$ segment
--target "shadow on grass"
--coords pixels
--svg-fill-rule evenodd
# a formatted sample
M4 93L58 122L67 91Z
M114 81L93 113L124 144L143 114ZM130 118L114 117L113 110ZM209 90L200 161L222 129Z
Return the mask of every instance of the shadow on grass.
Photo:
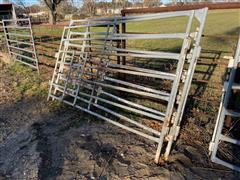
M240 29L240 25L239 27L235 27L235 28L228 31L221 35L223 36L221 37L222 36L214 37L214 34L212 38L211 36L207 38L211 39L211 43L220 44L226 44L231 45L233 40L238 38L236 37L239 35ZM224 36L233 36L232 38L226 37Z

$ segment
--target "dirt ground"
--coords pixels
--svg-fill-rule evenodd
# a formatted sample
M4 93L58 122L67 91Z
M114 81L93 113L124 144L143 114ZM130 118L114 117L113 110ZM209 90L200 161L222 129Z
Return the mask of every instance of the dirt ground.
M26 96L16 101L14 88L15 78L9 74L8 65L1 63L0 68L0 175L0 179L86 179L149 179L153 180L168 179L178 180L183 179L240 179L240 174L210 162L207 149L207 143L210 137L206 138L202 137L207 130L193 125L193 119L189 119L184 125L181 131L181 135L173 149L170 161L162 165L156 165L153 161L156 148L156 145L149 141L112 125L96 119L93 117L64 105L55 107L53 102L47 102L47 95L30 97ZM207 142L201 142L204 138ZM209 127L214 127L210 123ZM206 146L201 145L206 143Z

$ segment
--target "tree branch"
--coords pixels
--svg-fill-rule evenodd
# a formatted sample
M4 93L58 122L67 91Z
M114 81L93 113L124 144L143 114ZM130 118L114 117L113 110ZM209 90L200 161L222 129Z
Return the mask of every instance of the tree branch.
M56 0L55 3L56 5L60 4L62 0Z
M49 9L52 10L52 6L51 6L50 2L47 1L49 0L44 0L44 2Z

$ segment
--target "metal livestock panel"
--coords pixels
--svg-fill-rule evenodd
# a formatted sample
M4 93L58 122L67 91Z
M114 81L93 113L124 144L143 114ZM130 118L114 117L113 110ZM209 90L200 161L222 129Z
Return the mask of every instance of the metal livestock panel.
M207 7L205 9L177 12L151 14L136 16L106 18L79 20L73 20L64 30L50 87L48 99L56 99L122 128L156 142L158 145L154 162L159 163L160 157L164 141L168 142L165 159L167 159L173 141L179 133L179 125L185 105L193 74L200 51L200 41L204 26L205 19L207 12ZM154 32L141 32L129 33L120 32L119 28L123 22L125 24L148 22L153 23L158 23L173 18L175 20L179 18L185 18L186 22L182 31L164 33ZM180 47L178 53L176 49L164 49L164 46L167 41L174 42L180 42ZM157 48L145 47L148 41L152 44L160 45ZM119 59L123 57L127 58L126 64L120 64ZM125 47L121 47L121 41L125 40L129 44ZM198 22L197 28L192 25L195 20ZM143 42L143 48L137 46ZM163 51L158 49L163 47Z
M3 20L3 27L6 40L9 54L12 59L18 61L35 69L37 69L38 73L39 73L38 59L37 56L36 51L33 34L31 24L31 22L29 18L25 18L27 19L15 19Z
M240 126L240 115L239 108L235 109L234 107L230 107L233 101L238 101L238 99L232 97L234 91L240 91L240 82L236 82L238 73L236 72L239 67L240 63L240 35L239 37L238 44L236 50L234 59L230 59L229 66L230 70L230 74L228 79L224 84L224 86L221 103L219 109L219 111L212 139L209 148L211 156L211 160L214 162L240 172L240 160L237 162L233 162L240 158L239 155L240 138L238 133ZM229 149L226 151L232 155L232 163L228 158L221 155L220 148L221 144L223 146L222 149L230 148L233 152L231 153ZM234 151L236 151L235 154L239 157L234 157ZM228 145L223 145L224 143L228 143Z

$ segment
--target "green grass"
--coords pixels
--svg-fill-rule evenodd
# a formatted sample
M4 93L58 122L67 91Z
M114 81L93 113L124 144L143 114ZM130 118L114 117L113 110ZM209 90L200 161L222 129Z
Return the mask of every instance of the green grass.
M29 67L21 64L17 62L16 62L10 66L9 70L11 75L13 75L15 78L14 88L16 92L16 98L19 99L20 99L25 96L42 96L47 94L48 90L48 85L46 81L40 76L38 75L36 71Z
M215 10L209 11L207 17L204 30L204 35L216 36L227 35L237 35L240 30L240 9L234 9L232 10ZM127 25L127 31L132 32L140 32L167 33L180 32L184 32L186 22L187 18L171 18L172 19L146 21L142 23L136 22L138 23L132 23ZM228 52L232 52L234 46L238 38L231 40L227 40L223 38L209 38L205 37L207 38L202 38L202 48L209 50L220 50ZM156 49L156 47L162 49L172 49L174 50L182 44L173 40L164 41L161 43L157 40L148 41L150 40L139 40L134 42L130 40L128 46L132 47L136 46L145 48L146 49ZM193 27L196 26L196 20Z
M240 10L238 9L231 9L229 10L209 10L206 22L205 31L206 34L213 35L221 34L228 35L236 35L239 29L240 15ZM129 31L133 31L137 30L139 32L144 32L148 31L153 32L159 32L166 33L173 32L177 30L184 30L184 26L181 24L186 23L187 18L170 18L172 19L157 20L147 21L143 23L134 23L128 24L127 30ZM42 26L35 26L34 28L34 32L39 32L51 35L51 34L56 35L61 35L64 28L60 27L54 27L54 28Z
M240 11L239 9L235 9L233 10L221 10L209 11L206 22L205 29L205 33L203 34L210 35L230 35L237 36L240 30ZM203 38L202 45L203 49L218 50L229 52L233 52L233 47L236 43L237 42L237 38L231 40L227 40L223 38Z
M52 28L48 26L33 26L33 33L36 34L40 33L41 34L45 34L50 36L53 35L61 36L61 35L63 31L63 27L56 27Z
M240 9L231 9L229 10L210 10L208 13L205 26L204 35L237 35L240 29ZM178 31L184 32L186 21L187 23L187 18L179 17L181 18L172 18L160 20L156 20L141 22L136 22L127 24L127 32L154 32L165 33L180 32ZM128 41L129 47L140 47L144 49L154 49L159 48L176 50L181 44L181 43L174 40L170 40L161 42L157 40L140 40L136 41ZM223 38L202 38L202 48L210 50L220 50L228 52L231 52L234 45L236 43L236 39L231 40L227 40ZM63 29L62 27L56 27L52 28L43 26L41 27L37 26L34 30L34 34L41 33L48 35L56 35L61 36ZM194 24L196 26L196 20Z

